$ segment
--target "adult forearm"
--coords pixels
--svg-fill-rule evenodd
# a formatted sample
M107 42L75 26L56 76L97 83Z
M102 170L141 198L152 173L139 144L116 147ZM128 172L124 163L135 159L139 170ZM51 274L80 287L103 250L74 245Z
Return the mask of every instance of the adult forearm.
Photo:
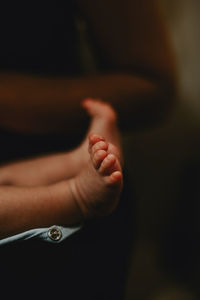
M101 98L111 103L118 113L121 128L134 128L138 120L149 118L156 118L156 114L160 113L155 106L159 103L160 111L168 100L168 94L173 87L170 81L166 80L155 80L130 74L116 74L98 75L92 77L74 78L47 78L15 74L1 74L0 87L0 103L1 107L0 114L0 124L4 127L26 132L42 133L59 131L72 132L76 132L78 128L83 128L87 126L87 116L80 104L83 99L89 97ZM150 109L151 116L144 113ZM138 113L142 114L138 117Z
M46 187L24 188L26 187L12 187L4 186L0 187L0 239L15 234L34 228L47 227L56 224L72 225L79 221L80 221L81 215L79 209L74 201L72 201L71 192L68 185L64 182Z

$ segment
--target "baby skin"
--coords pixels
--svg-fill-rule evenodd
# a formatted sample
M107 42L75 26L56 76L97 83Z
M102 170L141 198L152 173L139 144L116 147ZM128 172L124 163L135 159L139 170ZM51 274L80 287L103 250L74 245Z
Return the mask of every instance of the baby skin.
M112 106L107 103L100 100L96 100L88 98L89 99L85 99L82 103L82 106L87 112L90 116L91 117L91 121L90 126L88 131L89 133L94 132L103 136L108 142L114 144L117 148L115 149L120 160L122 160L121 146L120 139L119 130L117 126L117 115L115 111L112 107Z
M70 179L78 175L83 168L87 165L90 158L88 151L88 137L92 133L98 134L105 138L108 145L107 151L117 156L117 157L122 165L123 161L119 133L117 125L117 120L116 113L110 105L100 100L86 99L82 102L82 106L87 112L91 118L89 129L83 142L75 149L71 151L41 156L11 163L0 167L0 186L4 185L23 186L29 187L31 186L48 185L56 183L66 179Z
M0 214L0 239L34 228L47 227L56 224L70 226L88 219L107 215L113 211L117 205L122 187L122 183L123 179L121 165L117 156L111 149L116 149L100 135L92 134L89 135L88 160L87 164L80 171L77 175L71 178L51 185L27 187L21 186L0 186L0 203L1 207Z
M0 184L0 239L8 236L34 228L47 227L53 224L72 225L89 218L104 216L110 213L114 210L118 203L123 184L122 163L122 154L116 120L116 114L110 105L98 100L87 99L83 102L83 106L91 116L91 124L86 137L81 146L69 153L62 153L11 164L0 168L0 173L4 178Z
M121 165L119 160L116 154L115 155L116 150L114 146L106 141L102 136L95 134L89 134L89 145L88 150L90 158L86 167L82 170L80 174L70 181L70 185L74 201L77 203L84 217L85 218L106 215L113 211L113 210L117 205L122 187L123 178L122 173Z
M75 178L73 182L73 193L76 201L81 209L81 210L85 217L109 214L116 206L118 202L123 180L121 163L123 162L118 126L117 128L117 117L115 112L109 104L99 100L89 99L85 99L82 104L83 107L91 117L91 122L86 139L77 150L78 156L82 158L82 162L80 162L79 167L82 165L84 169Z

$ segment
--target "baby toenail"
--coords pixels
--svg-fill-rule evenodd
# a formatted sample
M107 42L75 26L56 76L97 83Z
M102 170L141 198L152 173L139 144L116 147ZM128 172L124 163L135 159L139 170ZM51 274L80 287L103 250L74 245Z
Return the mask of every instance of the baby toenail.
M113 154L108 154L107 158L110 160L113 160L115 158Z

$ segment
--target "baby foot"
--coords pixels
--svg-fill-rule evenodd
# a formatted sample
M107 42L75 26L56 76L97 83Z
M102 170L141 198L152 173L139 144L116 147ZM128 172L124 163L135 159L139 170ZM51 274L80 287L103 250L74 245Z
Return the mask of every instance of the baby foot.
M77 157L82 168L87 163L89 158L87 149L88 147L88 137L90 134L95 132L97 134L104 137L109 143L108 148L108 153L113 153L117 156L121 163L123 163L123 158L120 139L119 132L117 125L117 118L116 113L113 108L109 104L104 102L100 100L89 99L85 99L82 103L83 108L86 110L91 117L91 121L89 129L85 139L80 146L76 149Z
M102 136L107 140L107 142L111 143L117 146L120 152L121 148L121 144L118 126L117 125L117 115L115 111L110 104L107 103L100 100L92 99L88 98L88 99L83 100L82 105L86 110L91 117L92 118L89 130L89 134L93 132Z
M90 159L87 166L72 182L73 182L72 190L75 200L78 204L85 218L90 217L107 215L114 210L118 203L119 198L122 187L122 172L121 165L117 157L114 153L108 151L109 147L111 150L111 145L105 141L105 140L102 136L94 134L89 135L89 151Z

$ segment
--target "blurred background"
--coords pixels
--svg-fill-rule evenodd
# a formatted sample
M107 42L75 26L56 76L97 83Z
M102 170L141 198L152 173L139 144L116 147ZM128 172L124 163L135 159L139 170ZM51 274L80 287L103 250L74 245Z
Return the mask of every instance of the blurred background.
M173 300L200 299L200 227L199 214L200 190L199 186L200 180L200 73L199 65L200 59L200 0L159 0L169 31L177 60L179 76L179 92L174 109L168 120L158 128L134 133L123 138L124 148L129 170L136 189L136 225L136 242L133 248L129 275L126 292L126 300L136 299L140 300Z
M200 57L200 0L157 0L161 7L169 32L177 63L179 82L178 93L173 110L166 121L153 129L139 130L123 136L123 142L126 164L136 193L135 202L135 218L132 225L135 233L135 242L133 246L128 275L125 300L200 300L200 190L199 186L200 180L200 75L199 67ZM82 68L89 73L96 69L95 60L91 54L92 50L87 42L87 29L78 17L77 24L79 32Z
M200 73L199 69L200 55L200 0L158 0L162 9L164 18L169 29L169 33L176 57L179 79L178 95L172 112L166 122L155 128L141 131L136 131L123 137L126 165L130 174L136 194L135 203L135 212L136 218L132 224L135 234L135 242L132 249L132 255L129 264L129 274L126 289L126 300L200 300L200 294L200 199L200 140ZM89 72L95 70L95 62L91 54L89 46L86 42L84 23L77 19L80 33L80 43L83 68Z

